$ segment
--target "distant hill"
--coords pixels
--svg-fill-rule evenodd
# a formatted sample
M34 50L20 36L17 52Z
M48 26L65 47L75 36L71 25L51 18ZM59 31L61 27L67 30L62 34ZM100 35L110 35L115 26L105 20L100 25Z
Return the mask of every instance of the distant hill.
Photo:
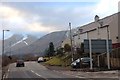
M27 54L40 55L44 55L45 53L44 54L45 49L47 49L50 42L54 42L53 43L55 47L55 48L61 46L62 41L66 38L66 31L59 31L57 32L53 32L42 37L31 44L27 46L20 48L14 51L11 52L14 54Z
M10 54L12 50L13 51L14 51L26 46L30 45L31 44L38 39L34 36L28 35L24 36L19 34L14 34L14 35L4 41L4 46L5 52L6 54Z
M11 45L15 44L16 43L23 38L23 36L18 34L15 34L10 37L11 38L5 39L4 44L4 50L6 51L10 46ZM2 55L2 40L0 40L0 52Z

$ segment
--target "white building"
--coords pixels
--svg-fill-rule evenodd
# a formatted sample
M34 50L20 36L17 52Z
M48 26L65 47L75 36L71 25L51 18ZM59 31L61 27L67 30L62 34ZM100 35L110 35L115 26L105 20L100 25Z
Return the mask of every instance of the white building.
M99 19L99 21L95 21L86 25L81 26L76 29L76 34L74 36L74 41L73 41L75 45L75 46L80 47L80 44L84 42L84 39L106 39L108 38L112 40L113 48L115 48L120 47L120 20L119 22L120 13L116 13L116 14L111 15L102 19ZM98 28L99 26L99 30Z

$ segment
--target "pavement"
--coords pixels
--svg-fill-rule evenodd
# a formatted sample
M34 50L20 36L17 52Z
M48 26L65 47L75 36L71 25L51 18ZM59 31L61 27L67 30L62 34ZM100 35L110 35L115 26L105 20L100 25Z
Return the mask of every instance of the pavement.
M35 79L40 80L120 80L119 76L118 76L119 71L114 71L108 72L110 71L106 72L108 71L102 72L84 72L78 71L62 70L53 70L55 69L51 70L49 69L44 66L43 65L36 62L25 62L25 67L16 67L16 63L10 64L9 67L8 72L5 74L4 79L5 80L15 80L13 79L18 80L37 80Z
M107 71L93 72L83 72L77 71L79 72L73 71L61 71L61 73L68 74L76 76L80 76L84 78L100 78L98 79L102 78L106 78L107 80L107 78L112 79L120 79L120 77L119 73L120 75L119 71L115 70L117 71ZM59 72L60 72L60 71L59 70Z

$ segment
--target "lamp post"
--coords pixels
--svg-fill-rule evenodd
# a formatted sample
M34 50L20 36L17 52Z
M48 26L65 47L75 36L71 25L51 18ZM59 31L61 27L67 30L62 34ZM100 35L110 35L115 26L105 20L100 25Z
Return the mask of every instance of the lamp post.
M11 31L9 30L3 30L3 34L2 45L2 55L4 55L4 35L5 31Z

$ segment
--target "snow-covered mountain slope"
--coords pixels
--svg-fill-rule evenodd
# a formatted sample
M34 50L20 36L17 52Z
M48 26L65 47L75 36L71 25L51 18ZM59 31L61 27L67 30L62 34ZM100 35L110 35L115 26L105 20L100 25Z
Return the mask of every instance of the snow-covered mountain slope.
M8 54L12 51L16 50L29 45L33 43L33 42L37 40L38 39L34 36L28 35L25 36L21 35L15 35L17 34L14 35L9 38L5 40L5 53Z

